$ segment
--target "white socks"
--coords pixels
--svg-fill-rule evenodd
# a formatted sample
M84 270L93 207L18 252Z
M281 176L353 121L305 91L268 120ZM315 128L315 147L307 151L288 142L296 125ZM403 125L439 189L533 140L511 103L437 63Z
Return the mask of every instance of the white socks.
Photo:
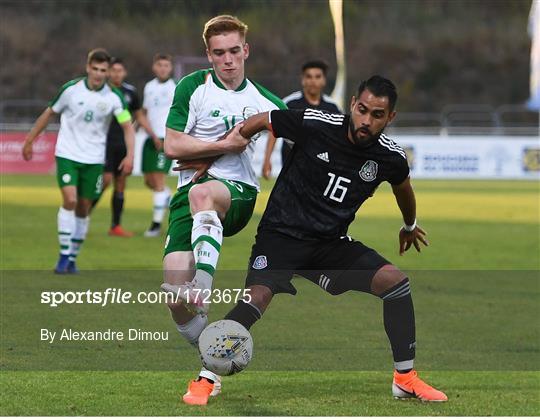
M73 231L75 226L75 214L74 210L67 210L60 206L57 216L58 235L60 248L60 254L65 255L69 255L70 253L71 240Z
M177 324L177 329L182 336L192 345L196 346L198 342L198 338L208 323L208 317L198 314L184 325Z
M165 187L164 191L154 192L153 195L153 222L161 224L168 206L171 192L169 188Z
M201 289L211 289L213 276L217 266L220 251L223 239L223 228L216 211L201 211L193 215L193 221L192 234L191 238L196 270L195 278Z
M70 256L70 260L75 260L78 255L80 251L80 248L86 237L88 231L89 223L89 217L79 218L81 217L75 217L75 228L71 238Z

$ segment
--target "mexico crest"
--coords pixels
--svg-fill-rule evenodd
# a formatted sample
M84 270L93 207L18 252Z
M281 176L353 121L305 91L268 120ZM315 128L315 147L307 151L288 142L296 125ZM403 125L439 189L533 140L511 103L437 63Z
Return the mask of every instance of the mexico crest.
M361 179L367 182L370 182L376 179L378 169L378 165L375 161L369 160L365 162L365 163L362 167L359 172Z
M259 270L263 269L267 267L267 260L266 256L262 255L258 255L260 256L257 256L252 265L253 268L257 270Z

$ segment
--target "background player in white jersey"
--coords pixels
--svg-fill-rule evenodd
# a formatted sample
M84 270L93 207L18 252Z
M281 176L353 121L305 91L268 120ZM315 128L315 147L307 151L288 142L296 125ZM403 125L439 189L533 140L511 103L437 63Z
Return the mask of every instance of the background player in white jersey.
M60 246L60 256L54 272L61 274L78 272L74 262L88 231L89 219L88 214L93 200L100 196L102 185L102 176L105 157L107 134L112 117L115 117L123 129L127 152L119 167L127 174L132 172L133 164L134 131L131 122L131 116L120 92L106 83L111 57L104 49L94 49L88 55L86 68L87 76L73 80L63 85L48 107L40 116L25 140L23 156L26 161L32 159L32 143L47 126L51 117L56 114L62 114L55 153L57 166L57 179L63 198L63 203L58 212L58 234Z
M184 161L202 158L201 166L208 169L207 174L197 180L194 168L200 168L197 163L192 162L186 165L179 175L178 191L171 201L168 232L164 260L165 282L162 288L168 291L191 291L195 289L211 290L213 277L217 265L223 237L234 235L247 224L252 214L259 186L251 162L254 147L249 141L239 144L217 140L229 129L250 116L263 110L271 110L285 107L281 100L261 86L246 78L244 72L244 64L249 55L249 47L245 39L248 26L233 16L218 16L207 22L203 34L208 58L213 68L192 73L181 80L176 89L174 101L167 120L167 133L165 141L165 151L169 157ZM195 316L187 310L188 302L175 302L169 304L172 316L181 335L194 345L208 321L204 305L190 309L201 312ZM221 386L219 377L211 372L203 370L197 380L190 383L188 391L184 396L184 401L189 404L205 405L210 395L217 395ZM233 131L239 131L238 125Z
M110 125L107 137L106 157L103 176L103 192L112 182L114 190L111 199L112 221L108 234L112 236L125 237L130 237L134 234L123 229L121 225L121 218L124 206L124 194L128 175L118 168L119 164L125 157L127 152L122 128L114 119ZM140 99L136 89L133 85L125 82L128 73L124 61L120 58L116 57L111 60L109 76L109 84L113 87L121 91L127 106L135 121L149 133L152 138L156 137L151 128L142 107ZM93 201L92 208L96 205L100 198Z
M143 106L152 129L143 147L142 166L145 183L153 192L153 216L151 225L143 236L154 237L159 235L162 221L168 206L171 192L165 183L166 175L170 171L171 161L165 155L163 149L163 141L165 137L166 121L173 98L176 85L171 76L173 70L172 57L167 54L155 54L152 69L156 77L145 85L144 92Z

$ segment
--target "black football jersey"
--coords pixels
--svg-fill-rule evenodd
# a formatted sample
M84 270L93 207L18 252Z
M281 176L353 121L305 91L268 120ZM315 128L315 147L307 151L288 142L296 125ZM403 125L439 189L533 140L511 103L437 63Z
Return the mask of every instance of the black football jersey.
M298 91L292 93L283 99L283 101L287 106L288 109L304 109L309 108L316 109L331 113L340 113L338 106L333 102L329 96L323 94L320 99L319 105L315 106L309 103L306 99L302 91Z
M129 84L124 82L119 88L123 94L126 103L129 111L132 115L137 110L141 109L141 102L135 87ZM124 142L124 137L123 130L119 123L113 118L110 125L107 137L107 141L109 144L122 143Z
M365 145L355 145L348 140L349 115L331 114L309 108L305 110L288 110L272 111L270 116L273 133L275 137L285 137L293 141L295 145L278 178L269 199L266 209L259 225L259 230L272 229L300 239L317 238L329 239L346 235L349 226L363 202L372 196L378 186L384 181L398 186L409 176L409 169L405 153L401 147L383 134L375 141Z

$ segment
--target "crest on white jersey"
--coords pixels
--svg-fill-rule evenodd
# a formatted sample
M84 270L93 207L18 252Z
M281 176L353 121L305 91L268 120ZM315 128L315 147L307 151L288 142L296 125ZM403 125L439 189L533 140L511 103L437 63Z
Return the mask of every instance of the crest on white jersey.
M367 182L370 182L376 179L378 169L378 165L375 161L369 160L365 162L365 163L362 167L359 172L361 179Z
M252 266L253 268L258 270L263 269L267 267L267 260L266 256L262 255L258 256L257 256L254 261Z

